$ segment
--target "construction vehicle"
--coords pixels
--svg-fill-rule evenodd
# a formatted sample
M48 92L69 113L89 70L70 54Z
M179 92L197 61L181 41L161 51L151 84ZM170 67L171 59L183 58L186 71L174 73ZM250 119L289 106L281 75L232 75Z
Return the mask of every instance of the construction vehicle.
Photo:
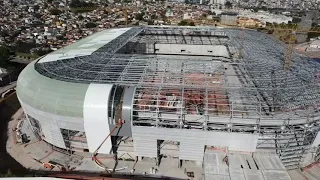
M124 120L120 119L119 119L116 126L114 128L102 142L94 152L93 155L92 160L96 162L99 166L103 167L106 171L108 171L108 167L107 167L99 160L97 156L98 156L99 153L98 152L102 146L106 141L117 129L121 128L121 127L125 122Z

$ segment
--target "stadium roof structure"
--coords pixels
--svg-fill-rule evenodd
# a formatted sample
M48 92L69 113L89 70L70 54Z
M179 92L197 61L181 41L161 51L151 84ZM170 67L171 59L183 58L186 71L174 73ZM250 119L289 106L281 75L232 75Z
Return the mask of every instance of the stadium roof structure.
M308 109L313 111L317 111L320 99L320 92L318 82L319 64L295 53L290 71L286 72L283 67L286 45L267 35L248 29L241 38L241 30L233 29L198 28L142 27L135 27L121 29L109 30L104 36L100 36L101 32L74 45L48 55L35 64L35 69L41 74L50 78L68 82L89 84L90 83L108 83L129 86L137 86L139 90L149 88L158 93L167 89L177 88L183 93L187 89L201 89L209 94L217 90L224 90L228 95L227 109L231 109L231 102L234 109L229 111L236 112L236 108L240 106L239 112L248 111L248 113L256 116L277 114L280 110L282 115L286 112L290 112L285 118L289 116L310 116L310 113L291 113L291 111ZM206 56L195 55L181 56L181 54L166 54L153 47L146 47L146 44L165 44L162 48L166 46L179 44L179 48L184 48L180 45L192 45L193 49L197 45L213 46L215 50L209 50ZM242 47L244 58L238 58L234 56ZM222 50L227 52L221 54ZM211 98L207 95L206 99ZM77 54L80 51L84 53ZM62 54L66 56L57 56Z
M319 109L320 97L319 80L320 64L302 55L294 53L289 71L284 69L284 56L287 46L270 35L253 30L205 27L145 26L104 30L78 42L47 55L29 64L20 74L17 85L17 95L25 112L35 125L37 120L41 126L40 131L45 135L46 141L58 147L66 149L68 144L64 141L70 139L68 132L85 133L88 151L92 154L116 125L117 120L122 119L126 121L117 135L124 137L131 137L134 142L134 156L158 157L158 139L179 143L179 159L202 161L204 156L204 147L211 146L227 147L231 151L253 152L265 150L280 154L280 158L286 167L298 168L303 160L302 154L308 151L310 147L318 147L320 140L320 120ZM109 155L112 144L110 139L99 152Z

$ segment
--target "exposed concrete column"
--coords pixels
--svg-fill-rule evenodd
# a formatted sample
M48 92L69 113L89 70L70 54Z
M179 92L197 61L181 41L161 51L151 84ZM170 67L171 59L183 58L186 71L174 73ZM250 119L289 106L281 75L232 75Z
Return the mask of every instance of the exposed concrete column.
M183 160L179 159L178 164L178 168L181 168L182 166L182 164Z
M160 159L159 155L156 159L156 166L160 167L159 166L160 162L159 164L160 160Z

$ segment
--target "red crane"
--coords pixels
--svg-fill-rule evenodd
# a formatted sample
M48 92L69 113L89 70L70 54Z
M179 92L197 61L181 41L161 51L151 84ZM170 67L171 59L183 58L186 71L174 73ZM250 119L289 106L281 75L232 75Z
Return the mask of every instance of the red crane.
M94 151L92 159L94 161L101 166L107 170L107 168L97 157L98 153L99 154L98 152L99 150L108 138L112 135L114 131L122 126L125 122L124 120L119 119L116 126L115 127L108 135L98 147L95 151Z

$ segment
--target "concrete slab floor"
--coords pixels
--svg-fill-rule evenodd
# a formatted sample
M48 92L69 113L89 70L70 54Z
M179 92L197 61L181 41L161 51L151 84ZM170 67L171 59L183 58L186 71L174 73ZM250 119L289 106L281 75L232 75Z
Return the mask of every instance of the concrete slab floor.
M43 170L42 166L35 162L32 157L28 156L23 149L20 144L17 144L17 136L15 131L12 130L15 129L17 125L19 120L23 117L23 111L24 110L20 109L12 116L12 120L8 122L8 129L7 134L8 132L8 138L6 146L7 150L8 153L18 162L23 166L26 168L28 168L36 170Z
M52 146L44 141L39 141L33 133L31 126L23 114L21 108L15 115L12 121L11 120L8 127L9 139L7 146L8 152L20 163L25 167L30 169L48 171L41 164L34 159L44 162L53 161L70 168L75 168L74 171L89 172L105 172L105 170L92 161L90 153L81 152L77 152L73 155L67 154L67 152L59 152L53 149ZM132 161L119 161L116 167L115 162L111 156L102 155L101 161L108 167L117 169L117 173L121 173L130 174L133 168L135 170L135 174L145 174L150 175L151 168L157 169L157 172L152 176L168 176L183 179L189 179L185 172L185 168L187 172L194 172L195 177L192 179L202 179L202 174L203 172L201 167L197 167L194 163L188 161L184 163L182 168L178 168L178 159L163 158L159 167L156 166L155 159L145 158L141 161L136 162ZM15 131L13 131L17 125L20 120L21 122L21 132L26 133L30 141L26 144L17 143L17 135ZM50 171L58 171L61 169L55 168Z

